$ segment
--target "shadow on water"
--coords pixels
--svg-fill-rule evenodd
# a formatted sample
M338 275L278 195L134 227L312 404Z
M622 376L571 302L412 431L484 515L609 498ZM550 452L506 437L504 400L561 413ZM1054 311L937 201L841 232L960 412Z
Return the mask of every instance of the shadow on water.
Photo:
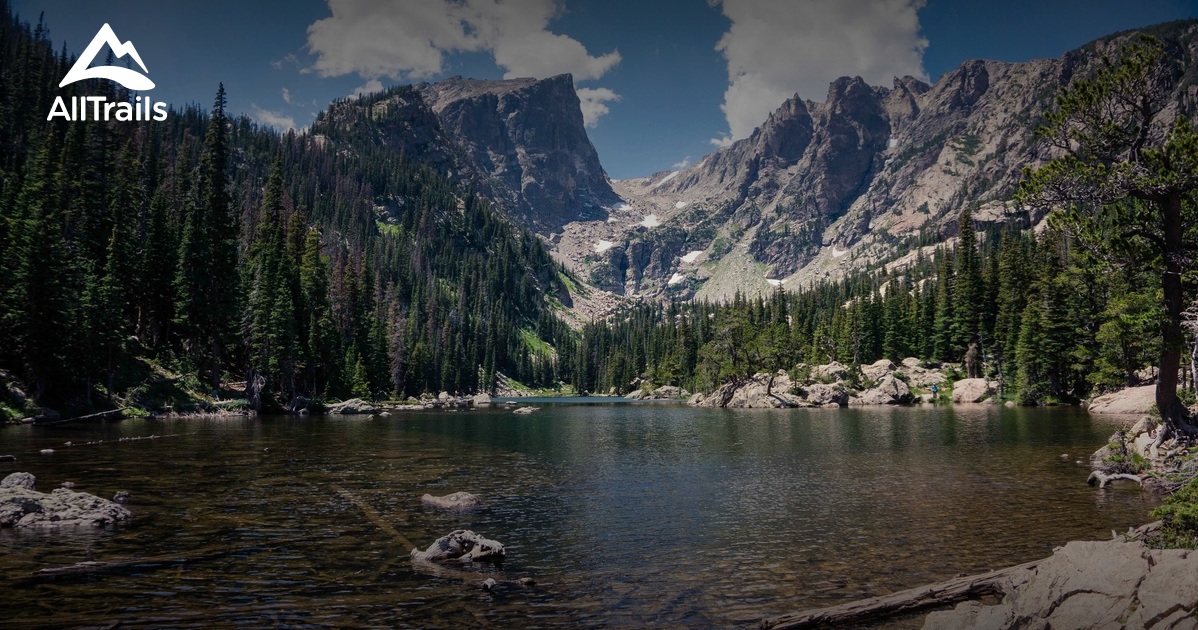
M1135 489L1094 490L1084 484L1086 469L1074 463L1104 443L1114 426L1074 409L924 408L824 410L711 410L672 404L545 404L541 411L520 417L503 408L465 412L413 412L385 418L357 417L269 418L157 422L138 419L100 426L24 427L0 430L0 452L18 455L0 474L24 469L37 475L39 489L48 490L66 481L101 496L131 491L135 522L114 530L87 534L0 532L0 617L17 626L115 622L194 627L214 624L343 626L367 624L416 627L497 625L584 626L738 625L797 608L829 604L1040 557L1072 538L1100 538L1145 520L1151 503ZM335 484L352 492L420 546L456 528L468 528L506 543L509 558L499 571L510 577L534 576L539 587L489 594L475 587L414 573L403 548L330 487ZM243 550L202 562L66 581L24 580L35 569L87 560L196 553L223 549ZM462 490L479 494L488 506L476 514L452 515L422 510L418 497ZM172 438L68 447L62 445L151 434Z

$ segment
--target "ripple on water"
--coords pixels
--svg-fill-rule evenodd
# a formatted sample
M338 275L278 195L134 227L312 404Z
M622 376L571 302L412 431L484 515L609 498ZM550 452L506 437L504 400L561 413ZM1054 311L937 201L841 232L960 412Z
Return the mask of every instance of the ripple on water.
M1046 555L1068 539L1094 537L1141 522L1150 506L1136 490L1093 490L1084 484L1084 470L1057 458L1061 452L1086 453L1103 444L1112 427L1073 410L919 409L776 411L702 410L670 405L546 406L541 413L515 420L507 411L400 414L389 419L271 418L159 423L141 420L89 427L21 428L0 431L0 450L17 454L55 447L55 458L22 458L43 489L73 480L77 489L108 497L120 489L133 493L134 523L113 531L71 535L0 531L0 573L23 588L6 587L0 615L18 625L74 625L119 620L166 626L265 625L444 627L467 625L612 626L727 626L810 605L824 605ZM539 587L490 594L463 584L413 573L405 547L380 529L332 486L346 489L421 547L453 529L468 528L506 543L505 566L481 571L538 578ZM49 584L15 579L39 568L84 560L214 553L204 561ZM423 509L418 497L462 490L482 496L487 506L474 514L451 514ZM151 434L180 434L173 438L64 448L62 444Z

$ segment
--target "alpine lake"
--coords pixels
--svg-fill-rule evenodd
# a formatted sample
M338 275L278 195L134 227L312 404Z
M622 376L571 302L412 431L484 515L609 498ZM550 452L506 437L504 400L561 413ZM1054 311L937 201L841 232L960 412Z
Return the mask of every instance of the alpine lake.
M747 627L770 615L838 603L1043 557L1071 539L1102 539L1148 521L1154 501L1136 486L1088 487L1086 460L1126 419L1097 418L1077 408L1015 409L991 406L768 410L699 409L671 403L611 403L562 399L535 401L540 410L522 417L501 406L475 410L394 412L391 416L328 416L150 420L0 429L0 453L16 455L18 462L0 464L0 475L28 470L44 493L65 483L105 498L128 490L132 522L87 532L0 530L0 625L8 627L105 625L173 627ZM505 563L468 568L477 582L417 572L396 532L422 548L455 529L469 529L506 545ZM120 571L50 579L30 575L36 570L82 562L160 558ZM420 497L470 491L486 503L482 510L461 515L423 508ZM479 588L486 576L535 579L535 587Z

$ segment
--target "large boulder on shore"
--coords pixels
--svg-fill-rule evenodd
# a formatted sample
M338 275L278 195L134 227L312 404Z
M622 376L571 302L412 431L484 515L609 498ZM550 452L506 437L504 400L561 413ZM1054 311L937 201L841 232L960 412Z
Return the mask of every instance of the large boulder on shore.
M872 364L860 367L861 372L872 381L879 381L887 375L895 371L896 365L891 361L887 359L880 359Z
M499 542L485 538L470 530L456 530L438 539L423 551L417 548L412 549L411 556L413 560L432 562L475 562L479 561L500 562L506 556L504 546Z
M48 494L33 490L34 476L28 473L13 473L0 482L0 528L10 527L28 529L95 528L130 519L132 515L127 509L117 503L86 493L59 488Z
M912 398L910 390L906 383L896 377L892 374L888 374L880 380L874 388L862 392L857 396L849 399L849 404L856 406L901 404L910 402Z
M983 401L994 394L994 390L991 384L987 379L981 378L973 378L956 381L953 385L952 403L978 403Z
M430 494L424 494L421 499L423 505L430 507L452 511L470 511L478 508L482 506L482 502L477 496L467 492L457 492L447 495L438 497Z
M728 408L782 408L807 406L806 401L790 392L792 385L790 378L785 370L779 370L776 374L759 373L737 386L730 384L724 385L702 401L701 406L719 407L723 401L728 401L721 406Z
M924 630L979 628L1198 628L1198 623L1193 616L1198 607L1198 554L1192 551L1171 549L1153 550L1138 541L1076 541L1069 543L1032 569L1013 574L1001 603L988 605L975 601L963 603L948 611L933 612L925 618Z
M328 413L333 414L351 415L360 414L373 414L377 412L377 408L370 402L358 398L354 398L340 403L333 404L328 407Z
M1088 411L1093 414L1135 414L1140 415L1150 413L1156 404L1155 397L1156 385L1150 385L1139 387L1131 387L1097 397L1089 404Z
M839 362L834 361L828 364L815 366L811 368L810 377L816 381L825 382L831 382L842 379L848 373L848 368Z
M806 393L806 402L815 406L844 406L848 404L849 398L848 394L841 383L829 384L823 384L817 383L806 386L804 389Z
M486 405L491 405L493 402L492 397L487 393L483 392L474 395L471 399L471 404L477 407L480 407Z

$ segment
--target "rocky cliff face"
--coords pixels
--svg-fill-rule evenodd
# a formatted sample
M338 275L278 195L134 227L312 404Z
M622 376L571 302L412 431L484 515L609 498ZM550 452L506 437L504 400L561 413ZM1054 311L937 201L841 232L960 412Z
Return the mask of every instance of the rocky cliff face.
M606 208L619 202L586 134L578 98L570 74L542 80L524 79L493 81L453 78L440 82L398 88L334 104L313 127L314 134L367 134L373 142L401 147L405 155L431 165L503 206L511 217L545 236L559 230L565 222L606 219Z
M597 285L625 294L726 297L737 291L769 290L774 286L796 287L861 266L894 262L920 234L933 240L952 238L960 210L969 204L982 223L1011 220L1015 213L1008 203L1025 166L1041 164L1048 156L1033 136L1059 89L1077 74L1088 72L1102 55L1114 53L1126 34L1101 40L1056 59L1016 63L969 60L931 85L910 77L896 79L891 87L869 86L857 77L835 80L822 104L793 97L781 105L751 136L714 152L687 169L614 184L624 201L605 223L582 221L569 225L557 243L558 253ZM1152 29L1188 70L1176 86L1177 111L1198 112L1198 22L1166 24Z
M475 173L490 181L497 200L507 203L515 216L540 233L551 233L570 221L606 218L605 208L618 201L600 164L598 156L585 131L579 100L570 75L566 74L542 80L522 79L491 81L456 78L437 83L419 85L418 89L465 160Z

